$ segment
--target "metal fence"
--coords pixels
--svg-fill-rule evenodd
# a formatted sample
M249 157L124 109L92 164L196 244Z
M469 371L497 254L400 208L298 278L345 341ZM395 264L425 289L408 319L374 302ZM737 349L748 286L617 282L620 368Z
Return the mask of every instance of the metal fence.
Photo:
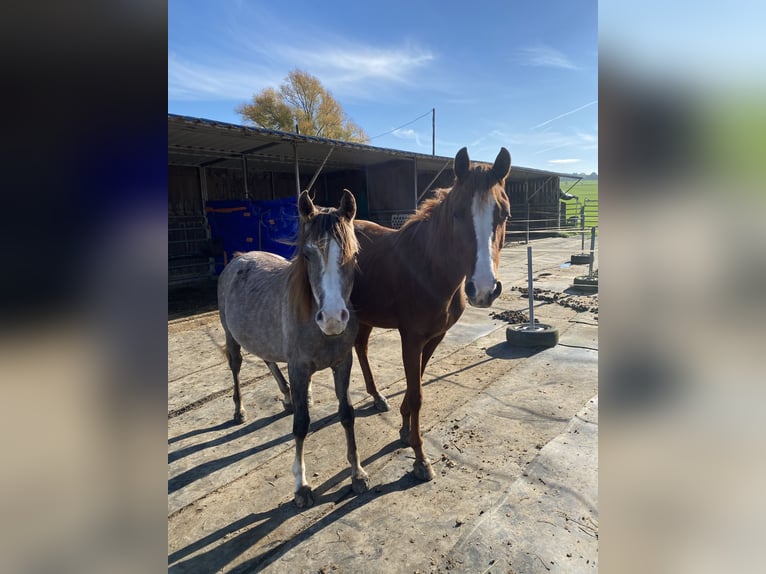
M211 265L209 257L206 252L209 245L209 238L206 220L202 215L168 216L168 280L170 285L177 285L196 281L211 276Z
M535 236L546 236L561 234L568 235L578 233L583 235L590 234L590 227L598 227L598 199L586 199L582 201L578 200L574 202L538 203L521 207L513 212L512 216L507 225L507 235L512 239L519 240L523 239L527 243Z

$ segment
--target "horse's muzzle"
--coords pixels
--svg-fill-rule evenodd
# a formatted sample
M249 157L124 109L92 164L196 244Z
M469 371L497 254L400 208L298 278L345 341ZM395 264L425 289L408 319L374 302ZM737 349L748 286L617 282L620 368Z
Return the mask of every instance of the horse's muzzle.
M465 284L465 291L469 304L475 307L482 308L490 307L492 304L502 292L502 282L498 280L495 283L493 291L489 293L478 294L474 282L469 280Z
M349 318L349 313L347 309L342 309L336 312L327 312L323 310L319 311L315 318L316 322L320 329L324 334L329 336L340 335L345 331Z

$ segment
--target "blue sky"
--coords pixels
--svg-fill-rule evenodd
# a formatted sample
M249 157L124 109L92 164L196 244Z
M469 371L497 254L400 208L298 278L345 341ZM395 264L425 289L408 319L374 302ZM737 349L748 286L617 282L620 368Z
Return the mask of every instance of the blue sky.
M515 165L565 172L598 172L598 76L597 1L561 0L538 2L519 1L427 2L389 0L385 3L345 2L188 1L168 1L168 112L242 124L234 107L266 87L277 87L291 69L300 68L317 77L370 137L373 145L430 154L432 145L431 109L436 108L436 154L452 157L460 147L467 146L472 159L493 161L501 146L509 148Z

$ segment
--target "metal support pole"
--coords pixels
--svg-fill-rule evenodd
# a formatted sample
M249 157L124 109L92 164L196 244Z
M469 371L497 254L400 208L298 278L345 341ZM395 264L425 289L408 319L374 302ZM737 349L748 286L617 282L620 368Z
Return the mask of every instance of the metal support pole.
M202 210L205 214L206 203L208 199L207 187L206 182L206 167L198 167L198 174L199 178L200 190L202 202Z
M206 210L206 204L208 199L208 195L206 181L206 167L198 167L198 171L200 186L200 190L202 201L202 214L204 222L206 240L210 243L212 236ZM215 260L213 256L208 256L208 267L211 278L215 273Z
M436 156L435 155L435 108L432 108L432 155Z
M524 186L525 193L526 213L526 244L529 244L530 220L530 202L528 186L528 181L525 181Z
M532 247L528 245L527 249L528 267L528 287L529 309L529 328L532 329L534 328L534 304L533 287L532 254Z
M294 156L294 163L296 183L296 197L299 197L301 192L300 185L300 176L298 159L297 144L293 142ZM296 126L297 129L297 123Z
M321 165L316 171L308 185L306 189L310 192L311 189L322 170L333 151L335 146L331 146Z
M434 177L425 188L423 192L418 196L417 200L418 204L422 198L428 191L444 170L451 162L453 160L448 160Z
M244 185L245 198L250 199L248 187L248 181L247 158L244 154L241 156L242 162L242 166Z
M417 211L418 205L418 184L417 163L417 159L413 157L414 184L414 210Z
M585 206L584 203L581 207L580 213L581 225L581 252L584 252L584 240L585 218Z
M594 260L595 240L595 235L596 229L594 225L591 229L591 238L590 253L589 274L589 278L593 276L593 264Z

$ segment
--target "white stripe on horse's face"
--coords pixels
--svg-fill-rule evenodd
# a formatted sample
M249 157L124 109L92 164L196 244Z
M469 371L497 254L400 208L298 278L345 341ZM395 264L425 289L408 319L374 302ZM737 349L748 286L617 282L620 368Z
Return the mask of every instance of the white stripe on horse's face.
M313 293L319 307L316 320L321 330L328 335L336 335L341 333L345 330L349 315L343 295L343 289L340 257L341 251L336 239L329 239L327 248L326 259L320 257L321 267L320 287L322 301L319 294Z
M493 265L492 251L493 217L494 203L490 201L482 201L479 196L474 195L471 208L476 239L477 252L474 273L471 279L475 287L477 300L482 300L489 297L494 292L496 280Z

